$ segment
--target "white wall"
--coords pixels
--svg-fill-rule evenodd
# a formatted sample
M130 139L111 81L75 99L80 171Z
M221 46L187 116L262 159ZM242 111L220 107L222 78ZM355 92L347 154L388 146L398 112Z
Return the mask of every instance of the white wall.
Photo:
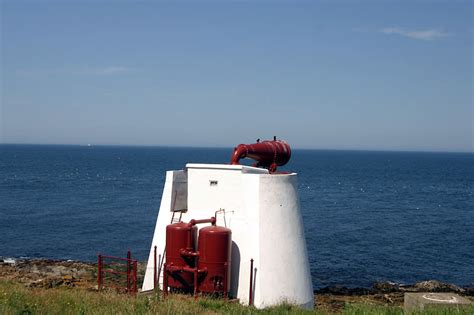
M260 240L259 244L260 256L260 270L258 270L260 285L256 285L258 289L255 303L263 307L278 304L285 301L309 308L313 308L314 298L312 284L301 213L297 189L297 174L284 174L260 175L260 218L259 223Z
M173 196L177 191L183 191L182 186L187 183L187 175L185 171L181 170L179 171L167 171L159 212L151 246L144 281L142 287L142 291L153 290L154 283L154 246L157 246L157 265L158 261L159 255L163 256L165 245L166 226L171 223L172 213L171 211L173 206L176 206ZM161 279L163 275L161 275L159 283L162 283Z
M254 276L254 302L256 307L263 307L277 304L283 301L289 301L308 308L313 308L313 292L297 190L296 174L268 174L268 170L238 165L187 164L186 172L168 172L144 282L143 290L153 289L153 246L158 245L158 253L163 254L165 229L171 218L173 180L183 182L187 176L188 190L187 202L188 210L181 219L186 222L192 219L202 219L212 217L218 209L226 209L225 219L220 213L217 217L217 224L231 229L233 242L231 268L231 286L230 295L239 299L244 305L249 303L250 259L254 258L254 268L256 272Z

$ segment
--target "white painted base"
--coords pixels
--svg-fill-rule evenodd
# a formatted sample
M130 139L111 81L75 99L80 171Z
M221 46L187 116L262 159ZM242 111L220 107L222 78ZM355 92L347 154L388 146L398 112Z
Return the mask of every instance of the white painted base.
M286 301L307 308L313 308L314 302L313 291L297 189L297 174L268 174L268 170L238 165L187 164L185 171L168 171L142 290L153 290L154 256L155 244L160 255L164 254L165 236L165 228L171 221L173 204L183 206L183 196L186 192L182 187L187 181L187 212L181 218L186 222L192 219L200 219L212 217L218 209L225 209L225 214L217 214L217 224L232 229L233 244L232 248L231 283L230 295L239 299L244 305L249 303L250 259L254 258L254 305L259 308L276 305ZM161 287L162 276L159 281Z

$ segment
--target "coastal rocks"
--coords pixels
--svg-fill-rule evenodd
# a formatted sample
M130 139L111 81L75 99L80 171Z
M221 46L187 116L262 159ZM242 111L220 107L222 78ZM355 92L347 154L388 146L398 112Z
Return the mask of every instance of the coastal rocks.
M448 292L465 293L465 289L455 285L441 282L436 280L426 280L428 281L423 281L412 284L399 284L387 281L374 283L373 288L374 291L380 293L403 292Z
M382 294L402 292L400 293L409 292L453 292L468 295L474 295L474 288L462 288L453 284L445 283L435 280L428 280L415 283L416 284L401 284L388 281L381 281L375 282L371 288L362 288L358 287L354 288L350 288L343 286L331 286L322 288L314 291L315 294L321 294L344 295L350 296L355 295Z
M469 296L474 296L474 286L470 286L472 287L465 287L464 290L464 295Z
M29 273L34 274L38 274L53 277L59 277L63 276L68 275L75 277L80 277L86 275L94 267L90 264L87 264L78 262L70 261L37 260L23 260L25 261L20 261L15 264L16 268L21 272Z
M452 284L444 283L434 280L430 280L428 281L424 281L416 283L413 287L414 291L412 292L452 292L463 293L464 289Z
M0 262L0 279L4 279L16 281L22 283L27 287L40 288L53 288L61 286L73 287L78 286L89 288L96 280L96 265L72 261L65 261L43 260L39 259L37 260L27 260L5 261Z
M79 282L79 279L77 279L72 276L64 276L60 278L50 278L52 277L42 279L34 280L24 279L23 283L28 287L45 288L54 288L62 286L73 287L75 287L77 282Z
M388 281L377 281L372 286L374 291L381 293L386 293L399 292L400 290L400 285L396 283Z
M11 258L4 258L0 259L0 264L7 264L14 265L16 262L16 260Z
M364 295L371 294L373 290L369 289L356 287L358 288L350 288L343 286L328 286L330 287L325 287L321 289L317 290L314 291L315 294L323 294L342 295Z

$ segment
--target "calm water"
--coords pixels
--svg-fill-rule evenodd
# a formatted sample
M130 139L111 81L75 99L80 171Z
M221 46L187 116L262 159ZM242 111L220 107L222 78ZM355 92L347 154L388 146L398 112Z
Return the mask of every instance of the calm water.
M299 172L299 187L314 288L330 285L369 286L376 280L388 280L408 283L429 278L464 285L474 285L474 154L326 151L294 150L292 159L285 169ZM123 257L129 247L141 261L147 258L156 219L166 170L183 168L186 162L227 163L232 149L51 146L0 145L0 257L40 257L94 261L98 251Z

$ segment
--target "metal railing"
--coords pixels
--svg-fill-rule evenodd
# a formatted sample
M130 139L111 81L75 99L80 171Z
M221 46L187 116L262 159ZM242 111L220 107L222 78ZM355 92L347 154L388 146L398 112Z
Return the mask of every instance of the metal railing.
M127 251L127 258L123 258L98 254L98 270L97 274L98 288L99 291L105 288L113 288L124 293L135 294L137 293L137 260L131 259L131 252ZM124 283L125 278L126 276L126 282Z

